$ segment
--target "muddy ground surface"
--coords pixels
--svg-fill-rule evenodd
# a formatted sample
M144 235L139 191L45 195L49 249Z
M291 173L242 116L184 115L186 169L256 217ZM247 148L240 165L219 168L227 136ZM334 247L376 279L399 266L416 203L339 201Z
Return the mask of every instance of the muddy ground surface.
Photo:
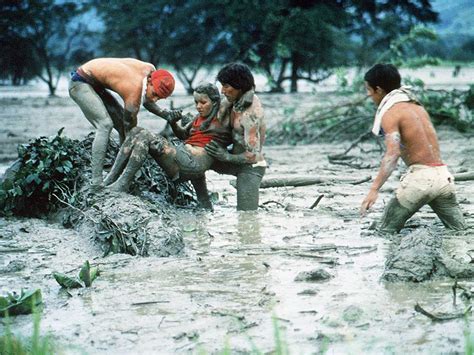
M356 153L373 168L359 169L329 163L327 156L341 152L348 146L348 142L294 146L266 146L265 151L269 164L267 176L317 175L328 178L328 183L310 186L262 189L258 214L235 212L235 189L228 183L234 178L210 172L208 176L210 191L219 193L214 213L179 208L177 216L186 244L184 255L177 257L134 257L122 254L105 257L90 235L81 235L50 221L36 219L0 218L0 292L36 288L42 289L44 304L41 323L42 332L51 334L70 353L109 354L217 352L229 346L236 354L257 350L270 353L276 346L274 326L278 328L291 353L300 354L325 352L333 354L428 353L464 353L466 322L462 319L436 323L413 309L417 303L431 312L462 312L469 303L458 298L454 306L452 293L453 279L444 278L422 283L389 283L381 280L391 241L372 234L368 229L372 221L377 220L395 188L402 169L386 183L372 212L362 220L358 215L359 206L369 187L370 181L355 185L337 181L341 177L359 180L376 174L380 152ZM76 138L84 137L90 130L89 124L69 98L52 98L0 99L0 159L4 167L15 158L16 145L41 135L52 135L65 126L64 134ZM462 233L447 233L429 208L424 208L408 223L411 227L426 226L434 233L443 235L452 257L469 261L469 250L473 250L474 183L468 181L457 183L459 198L471 229ZM439 133L443 157L454 173L474 169L474 137L441 127ZM302 113L322 97L306 95L263 96L269 125L275 124L285 113L285 107L297 107L296 115ZM99 266L102 272L91 288L63 291L51 275L53 271L77 273L85 259ZM19 316L13 319L12 329L17 334L28 337L32 332L31 316ZM299 272L323 269L328 277L318 281L294 281ZM163 122L144 112L139 117L140 125L156 130L163 128ZM190 105L190 97L178 96L173 103L177 106ZM272 109L270 104L279 100L284 103L279 109ZM462 280L462 284L469 288L474 286L473 280ZM324 195L315 209L309 208L320 195ZM4 325L0 324L0 333L5 331ZM376 146L367 143L368 150Z

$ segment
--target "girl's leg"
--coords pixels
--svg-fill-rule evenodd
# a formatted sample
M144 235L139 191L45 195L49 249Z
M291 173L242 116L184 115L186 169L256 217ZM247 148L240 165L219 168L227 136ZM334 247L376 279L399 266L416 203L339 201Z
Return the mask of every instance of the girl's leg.
M213 209L211 201L210 201L208 192L207 187L205 175L202 176L197 178L191 179L191 182L195 190L198 201L201 207L208 209L212 211Z
M116 157L113 165L109 173L106 177L104 181L104 185L109 185L116 181L117 179L123 171L131 156L134 145L140 137L141 133L143 129L138 127L134 127L130 132L128 136L121 146L119 152Z
M141 167L147 158L149 152L150 142L153 138L153 135L145 129L135 127L130 133L122 147L109 175L107 181L116 181L109 185L109 187L112 191L127 191L136 173ZM116 176L121 172L120 176L117 179ZM126 162L125 169L123 167Z

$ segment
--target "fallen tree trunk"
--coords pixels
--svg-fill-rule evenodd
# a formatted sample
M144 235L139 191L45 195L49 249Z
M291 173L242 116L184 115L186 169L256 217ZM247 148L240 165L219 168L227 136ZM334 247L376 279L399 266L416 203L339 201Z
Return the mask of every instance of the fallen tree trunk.
M357 180L355 179L349 179L334 177L308 176L301 176L287 177L281 176L283 177L271 177L263 178L261 183L260 188L283 187L293 186L294 187L328 183L338 183L361 184L359 183L370 181L372 177L368 176ZM236 187L236 181L230 181L232 186Z
M453 175L456 181L465 181L474 180L474 172L468 172L464 173L460 173L456 174Z

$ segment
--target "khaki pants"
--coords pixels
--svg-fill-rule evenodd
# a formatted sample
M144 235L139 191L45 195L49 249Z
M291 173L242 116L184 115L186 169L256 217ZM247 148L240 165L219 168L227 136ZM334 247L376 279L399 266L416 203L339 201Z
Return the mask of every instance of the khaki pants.
M380 230L386 232L399 232L409 218L424 205L428 204L438 216L446 227L450 229L457 230L465 229L466 225L462 212L457 201L453 177L449 172L446 166L438 166L434 167L416 164L409 166L407 171L402 177L400 181L400 185L396 192L396 196L389 203L385 209L382 219Z

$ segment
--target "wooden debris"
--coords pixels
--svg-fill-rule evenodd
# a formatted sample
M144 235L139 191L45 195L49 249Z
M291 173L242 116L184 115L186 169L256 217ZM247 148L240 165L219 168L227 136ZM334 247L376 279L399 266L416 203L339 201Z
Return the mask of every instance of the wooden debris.
M437 314L433 314L429 312L424 309L417 303L414 308L415 310L416 311L426 316L432 320L433 321L447 321L459 318L464 318L471 310L472 306L468 306L464 312L455 313L449 314L445 313Z
M296 176L288 177L283 176L279 177L264 177L259 188L285 187L291 186L293 187L304 186L329 183L333 184L338 183L359 184L363 182L372 180L370 176L358 180L335 177L308 176ZM231 180L230 184L236 188L236 182Z
M458 181L465 181L474 180L474 172L467 172L465 173L461 173L455 174L453 175L455 180Z
M325 195L321 194L310 207L310 209L314 209L319 203L324 196Z

